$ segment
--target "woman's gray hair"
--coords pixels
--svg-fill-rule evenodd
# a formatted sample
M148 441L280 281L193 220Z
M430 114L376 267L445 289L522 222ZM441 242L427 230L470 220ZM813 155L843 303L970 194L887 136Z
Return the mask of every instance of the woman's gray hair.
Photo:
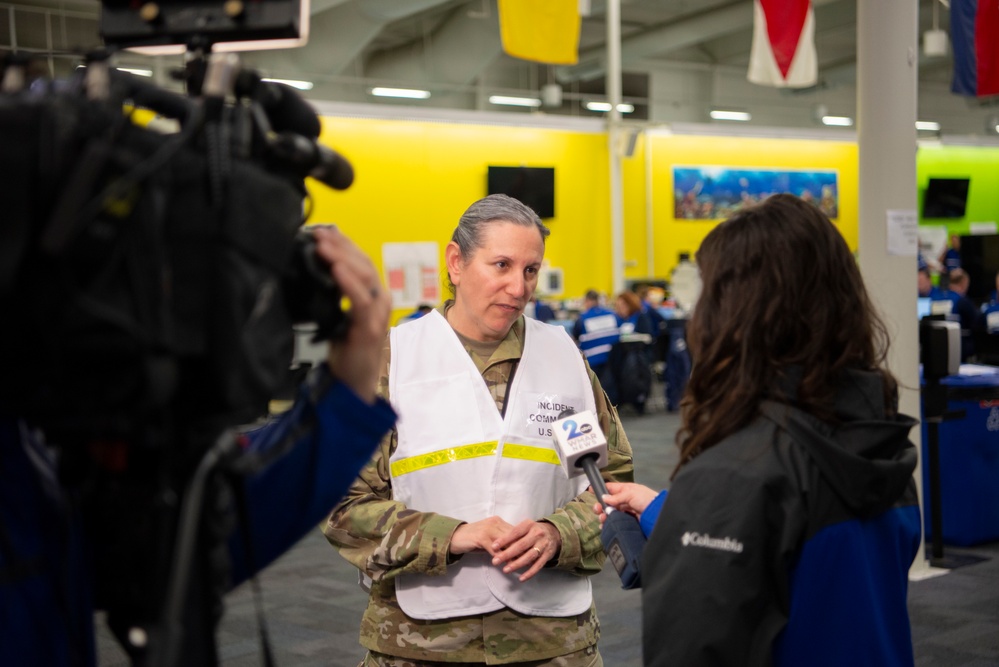
M535 227L539 232L543 245L550 231L543 223L535 211L515 198L502 194L493 194L474 202L462 215L450 239L459 247L463 261L467 261L482 244L483 229L488 224L494 222L508 222L527 227ZM454 286L448 274L448 282L450 290L454 295Z

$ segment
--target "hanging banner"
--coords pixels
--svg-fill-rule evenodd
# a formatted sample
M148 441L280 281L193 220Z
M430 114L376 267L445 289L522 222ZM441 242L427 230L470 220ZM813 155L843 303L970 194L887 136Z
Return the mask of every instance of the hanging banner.
M817 84L817 57L814 39L815 22L810 0L754 0L754 28L749 67L747 78L750 82L767 86L801 88Z
M514 57L537 62L560 65L571 65L577 63L581 19L577 0L499 0L498 4L501 38L504 52Z
M951 0L950 7L951 34L954 67L952 83L952 93L970 96L988 96L999 94L999 5L993 0Z

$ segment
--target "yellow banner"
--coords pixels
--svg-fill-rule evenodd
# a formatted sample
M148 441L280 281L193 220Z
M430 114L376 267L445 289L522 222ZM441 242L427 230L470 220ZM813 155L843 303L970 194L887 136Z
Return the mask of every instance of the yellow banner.
M504 51L511 56L527 60L551 64L568 65L577 63L581 19L578 8L578 0L498 0L501 37Z

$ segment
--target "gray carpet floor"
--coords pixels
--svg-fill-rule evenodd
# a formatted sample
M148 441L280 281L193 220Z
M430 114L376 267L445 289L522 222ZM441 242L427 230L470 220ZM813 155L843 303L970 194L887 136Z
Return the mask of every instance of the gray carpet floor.
M364 654L357 641L359 621L367 596L357 585L356 571L338 556L318 530L309 535L260 576L267 624L276 665L300 667L322 666L353 667ZM968 549L946 548L945 555L976 555L986 560L951 570L947 574L910 583L909 604L917 666L972 667L999 666L999 542ZM639 591L623 591L614 569L608 567L592 581L602 628L600 649L607 667L641 667ZM660 405L650 405L650 413L641 416L624 409L621 416L635 453L637 481L659 488L666 486L676 458L672 439L679 424L678 416L664 412ZM263 666L251 590L246 584L226 597L226 612L218 634L219 651L225 667ZM98 623L99 664L105 667L127 665L127 660L107 631Z

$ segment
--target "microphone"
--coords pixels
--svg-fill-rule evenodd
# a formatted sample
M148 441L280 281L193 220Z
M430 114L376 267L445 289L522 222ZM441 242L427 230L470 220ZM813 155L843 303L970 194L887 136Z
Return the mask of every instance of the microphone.
M236 85L236 91L247 91L261 106L265 111L271 126L275 132L292 132L313 139L318 138L321 132L321 123L315 110L293 87L280 83L261 80L260 75L252 70L241 70Z
M609 559L620 577L624 589L640 588L640 557L646 541L639 522L634 516L616 510L605 503L602 497L609 492L599 470L607 464L607 441L594 414L588 410L576 413L571 408L562 412L552 426L555 443L567 473L571 477L585 474L607 516L601 531L601 539Z
M301 177L310 176L334 189L345 190L352 184L354 176L353 169L349 161L338 153L314 140L289 132L282 132L271 140L268 147L272 155L284 165L295 170Z

